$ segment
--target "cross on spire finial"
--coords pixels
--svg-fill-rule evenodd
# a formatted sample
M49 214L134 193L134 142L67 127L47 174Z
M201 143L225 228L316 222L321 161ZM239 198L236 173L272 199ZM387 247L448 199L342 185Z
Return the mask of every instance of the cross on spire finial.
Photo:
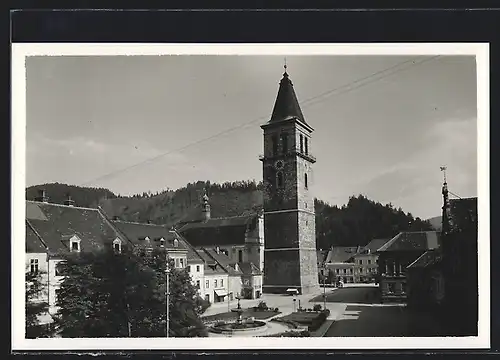
M284 59L284 68L286 74L287 71L287 65L286 56Z

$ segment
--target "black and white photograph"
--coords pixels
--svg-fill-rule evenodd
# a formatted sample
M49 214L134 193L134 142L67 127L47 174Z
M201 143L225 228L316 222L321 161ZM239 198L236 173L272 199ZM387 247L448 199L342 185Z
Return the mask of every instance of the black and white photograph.
M481 347L489 343L488 72L488 47L483 44L441 44L328 44L216 45L16 44L13 48L13 326L13 344L32 349L113 348L266 348L439 348Z

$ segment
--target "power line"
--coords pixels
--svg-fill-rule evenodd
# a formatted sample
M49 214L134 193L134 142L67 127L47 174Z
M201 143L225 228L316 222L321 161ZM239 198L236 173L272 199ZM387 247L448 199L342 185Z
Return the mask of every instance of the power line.
M463 199L461 197L454 193L448 190L449 193L459 199Z
M335 92L342 89L347 89L335 95L341 95L380 80L384 78L395 74L399 72L435 59L441 56L437 55L417 62L414 60L407 60L392 66L356 80L315 96L299 103L302 107L307 107L325 100L315 101L321 98L330 96ZM113 171L83 183L79 186L89 185L98 181L108 178L153 161L175 152L180 152L188 148L210 140L250 125L256 122L267 119L269 117L266 115L228 129L210 136L188 144L182 147L172 150L163 153L140 162L118 170ZM348 87L384 73L394 69L396 70L385 75L377 77L371 81L365 82L355 87L350 88ZM399 68L403 65L411 63L409 67Z

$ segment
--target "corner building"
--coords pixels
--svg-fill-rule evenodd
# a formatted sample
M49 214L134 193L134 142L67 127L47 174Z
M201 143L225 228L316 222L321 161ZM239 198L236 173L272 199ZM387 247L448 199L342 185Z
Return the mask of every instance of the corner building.
M265 240L264 261L264 279L263 292L268 293L284 293L291 287L303 294L319 293L315 227L314 199L310 191L312 176L312 165L317 161L311 154L311 135L314 130L305 120L301 110L291 81L285 68L272 114L271 119L261 127L264 133L264 153L260 158L263 164L264 204L264 236Z

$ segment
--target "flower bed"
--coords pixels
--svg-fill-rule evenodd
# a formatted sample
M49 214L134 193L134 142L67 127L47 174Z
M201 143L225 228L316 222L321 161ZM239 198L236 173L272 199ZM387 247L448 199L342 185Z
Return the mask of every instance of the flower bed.
M307 326L309 331L314 331L318 329L325 321L330 313L328 309L321 311L307 311L295 312L289 315L282 317L280 320L284 322L288 322L295 323L301 325Z
M255 311L252 309L246 309L242 314L242 318L248 318L252 317L258 320L264 320L281 313L280 311L270 310L263 310ZM227 312L218 314L210 315L202 318L203 322L224 321L235 321L238 317L238 313L230 311L232 312Z

